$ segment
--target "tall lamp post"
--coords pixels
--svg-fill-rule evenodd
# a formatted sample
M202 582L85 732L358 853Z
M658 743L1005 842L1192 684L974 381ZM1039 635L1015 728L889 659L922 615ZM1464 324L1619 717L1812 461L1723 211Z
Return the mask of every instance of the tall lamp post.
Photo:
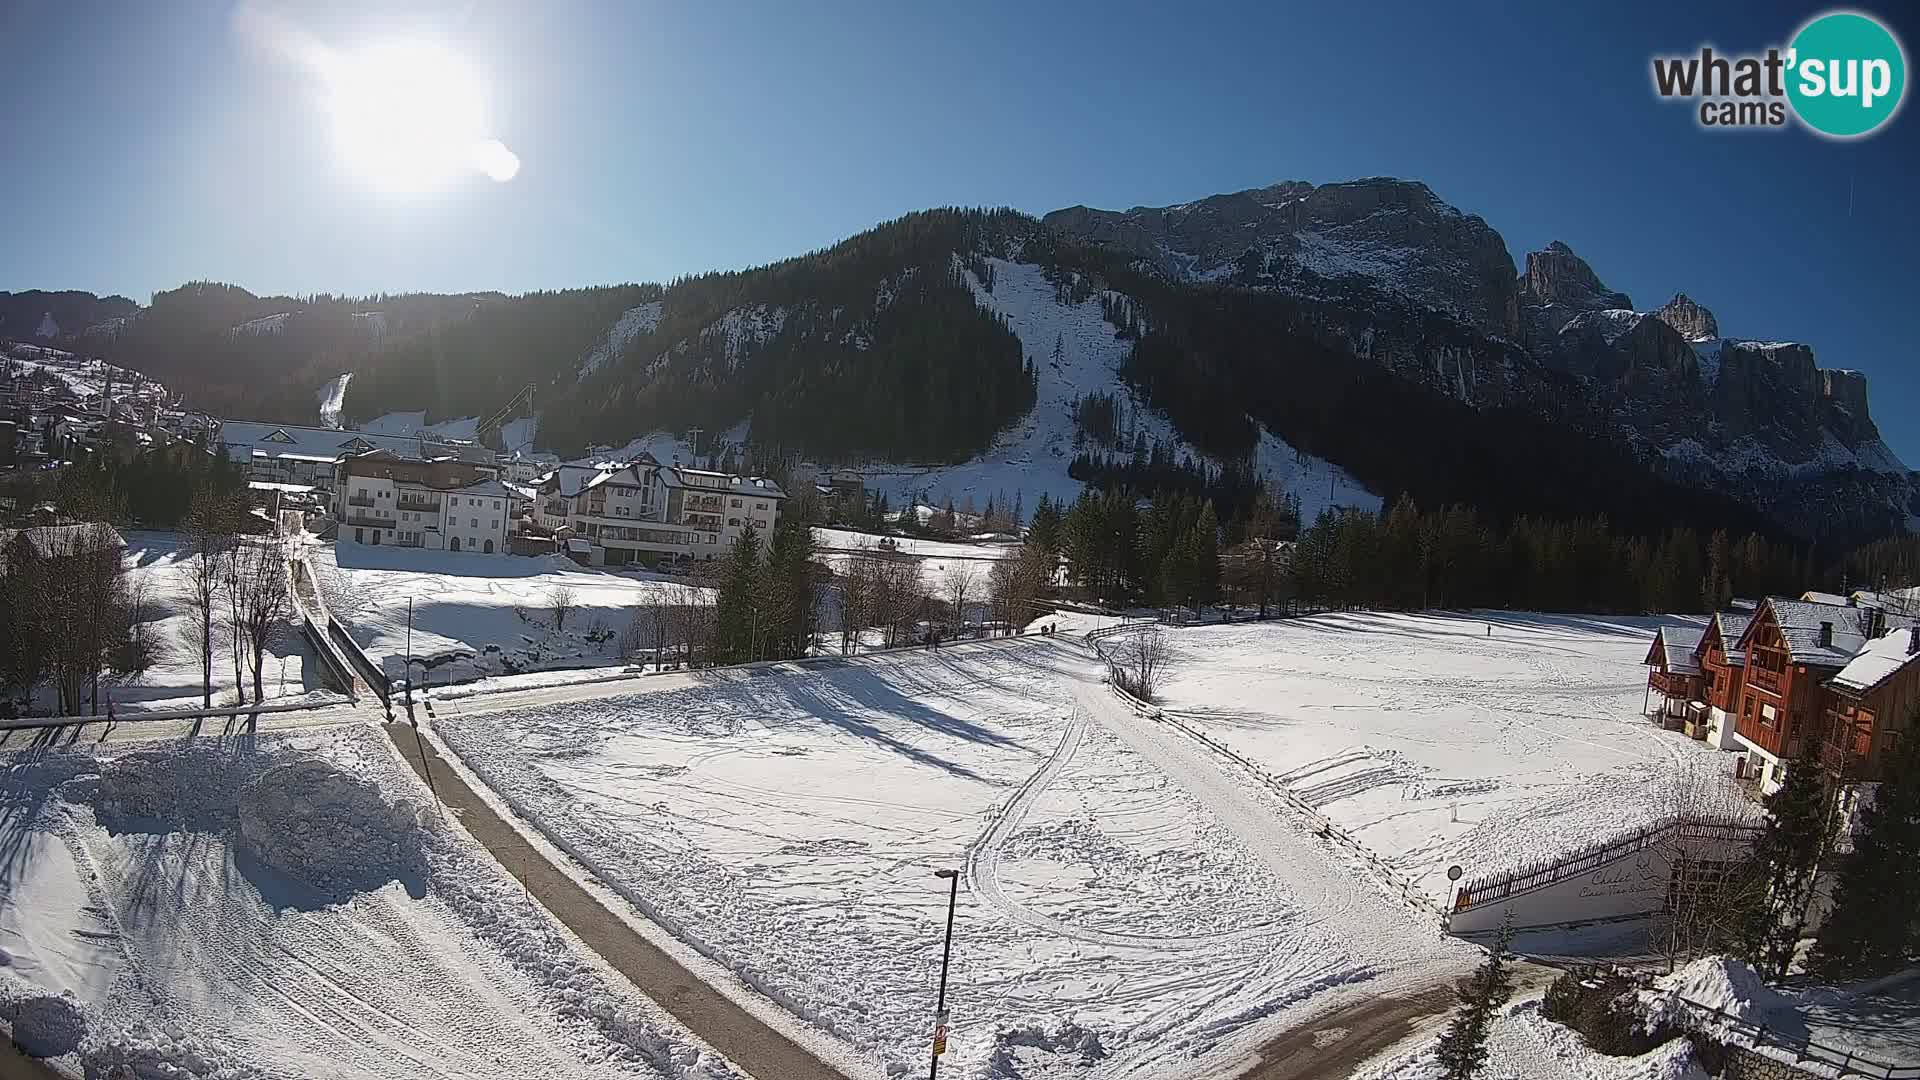
M948 911L936 1016L936 1025L933 1038L929 1080L936 1080L940 1058L946 1048L947 1032L947 1013L945 1001L951 953L955 905L957 898L958 871L953 869L943 869L935 871L935 877L948 880L950 886Z

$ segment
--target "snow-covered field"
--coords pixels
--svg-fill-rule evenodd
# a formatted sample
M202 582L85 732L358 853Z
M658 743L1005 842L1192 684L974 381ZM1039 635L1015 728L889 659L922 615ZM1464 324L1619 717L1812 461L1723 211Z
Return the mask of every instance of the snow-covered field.
M583 568L557 556L533 558L348 544L310 546L309 559L331 610L361 646L394 678L406 678L409 600L412 604L412 655L430 661L430 676L415 668L415 678L436 685L486 676L543 670L608 666L620 658L620 636L638 605L677 587L667 579ZM556 588L572 590L574 607L558 630L548 604Z
M131 531L124 534L128 546L125 552L128 589L138 592L146 637L152 649L154 662L143 674L103 690L102 714L109 693L117 711L195 707L202 703L202 671L182 636L194 623L189 607L190 581L183 557L181 538L175 533ZM264 666L263 688L268 698L293 697L325 688L323 682L308 683L303 643L290 621L276 642L269 647ZM214 679L215 705L233 703L234 677L225 636L216 628ZM50 687L43 687L36 694L35 705L45 710L57 702ZM248 692L251 697L251 676L247 675Z
M1080 642L1024 639L826 662L654 677L635 695L574 705L441 715L438 733L519 815L646 914L796 1015L880 1066L907 1072L924 1066L948 892L935 869L962 872L950 1004L955 1032L943 1072L957 1077L1160 1077L1209 1072L1194 1060L1255 1035L1280 1014L1339 995L1430 976L1465 952L1376 891L1285 820L1286 809L1126 710L1098 685L1100 669Z
M1161 698L1172 713L1274 773L1292 790L1442 902L1449 896L1445 869L1457 861L1469 876L1540 858L1619 833L1673 811L1672 778L1698 768L1730 783L1732 757L1651 724L1640 715L1646 680L1643 660L1657 619L1494 613L1467 614L1333 614L1269 623L1207 626L1168 633L1174 654Z
M922 578L933 595L952 600L951 577L955 569L973 571L973 579L968 590L968 606L986 603L988 595L988 575L994 561L1016 555L1019 547L1011 544L929 540L906 537L890 537L895 546L890 555L917 560ZM813 534L820 559L838 572L862 549L883 554L878 546L881 536L851 530L816 527Z
M429 809L430 797L375 728L357 726L245 741L209 739L101 754L23 750L7 754L0 892L0 1011L16 1042L91 1076L192 1077L729 1077L739 1075L568 937L472 840Z

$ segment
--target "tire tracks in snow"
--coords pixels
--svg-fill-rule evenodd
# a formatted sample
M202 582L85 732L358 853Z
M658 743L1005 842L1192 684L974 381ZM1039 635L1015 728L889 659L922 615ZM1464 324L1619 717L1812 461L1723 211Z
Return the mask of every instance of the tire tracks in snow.
M1085 709L1076 708L1054 751L1024 781L969 850L965 871L970 891L982 901L1018 923L1069 939L1107 946L1162 949L1198 948L1224 939L1267 932L1264 926L1221 934L1197 935L1142 935L1110 932L1079 926L1043 914L1006 895L999 874L1000 856L1006 844L1024 823L1033 806L1071 762L1083 742L1091 721Z

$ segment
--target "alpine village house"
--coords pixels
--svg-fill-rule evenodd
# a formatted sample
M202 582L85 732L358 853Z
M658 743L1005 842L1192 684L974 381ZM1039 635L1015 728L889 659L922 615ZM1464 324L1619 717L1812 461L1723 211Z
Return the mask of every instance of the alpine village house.
M1704 628L1661 626L1647 657L1649 696L1659 698L1653 714L1716 747L1744 753L1741 776L1752 778L1763 792L1775 791L1810 739L1822 768L1841 780L1877 781L1886 759L1901 738L1920 737L1911 730L1914 709L1920 708L1920 618L1889 613L1874 593L1858 593L1846 598L1809 593L1805 599L1768 598L1753 608L1716 613Z

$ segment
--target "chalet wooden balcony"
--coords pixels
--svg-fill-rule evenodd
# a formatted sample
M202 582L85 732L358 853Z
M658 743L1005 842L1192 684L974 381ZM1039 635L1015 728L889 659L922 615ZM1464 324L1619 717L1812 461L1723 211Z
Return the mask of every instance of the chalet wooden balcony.
M353 526L368 526L385 529L394 528L395 524L393 520L373 516L349 513L342 523Z
M1689 699L1699 696L1701 682L1697 676L1671 672L1653 671L1650 675L1650 685L1657 692L1671 698L1682 699Z
M437 500L417 499L402 497L395 502L398 508L410 511L424 511L438 513L442 507L442 503Z
M359 496L356 495L348 497L346 501L349 506L360 507L371 507L375 506L375 501L373 497L369 496Z
M1781 694L1781 689L1785 679L1784 673L1758 666L1748 668L1746 680L1747 684L1767 692L1777 697Z

